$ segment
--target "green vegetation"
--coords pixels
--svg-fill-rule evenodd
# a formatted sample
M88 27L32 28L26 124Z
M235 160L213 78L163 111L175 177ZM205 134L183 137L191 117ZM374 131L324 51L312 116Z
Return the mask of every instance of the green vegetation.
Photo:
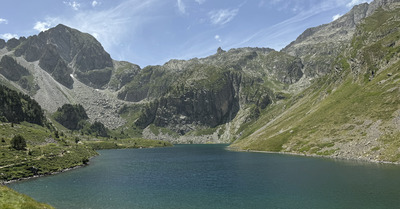
M25 195L17 193L17 192L5 186L0 186L0 208L9 209L50 209L54 208L49 205L42 203L40 203L29 197Z
M207 135L211 135L215 132L217 131L218 127L214 127L216 128L207 128L193 131L188 133L188 135L201 136Z
M154 135L158 136L160 133L164 135L167 135L175 137L179 137L179 135L175 132L169 129L162 127L158 127L153 124L150 124L149 126L150 130Z
M121 139L115 140L109 139L111 140L91 141L84 141L83 143L88 146L91 147L96 150L107 149L120 149L141 148L148 148L163 147L172 146L172 144L168 142L157 140L150 140L138 138L134 138L136 139Z
M14 136L11 140L11 146L13 149L20 150L25 150L26 146L26 142L25 138L20 135L18 135Z
M12 57L6 55L4 56L3 56L0 62L0 73L8 79L14 81L18 81L24 76L26 76L30 74L28 70L17 63Z
M42 110L39 104L28 96L17 92L6 87L0 84L0 122L8 122L19 123L25 121L36 124L41 125L48 125L46 119Z
M399 117L397 112L400 107L400 100L398 88L400 84L399 62L400 47L398 43L400 36L400 31L393 29L398 27L399 23L398 19L400 9L392 11L379 10L366 20L358 27L350 48L345 49L335 60L332 66L336 68L332 73L318 79L307 89L293 97L282 100L263 111L257 121L245 124L241 138L235 142L232 146L242 149L274 151L279 152L289 152L330 156L343 152L356 152L358 156L368 159L396 162L400 161L399 142L399 131L394 120ZM371 143L375 143L377 146L367 147Z
M53 114L53 118L59 123L63 126L71 130L80 130L82 134L104 137L108 137L108 129L100 122L96 121L91 125L87 120L89 119L84 108L79 104L75 105L69 104L65 104L61 107Z
M83 165L87 163L91 157L97 155L95 150L102 149L146 148L172 146L169 142L142 139L138 138L111 139L109 138L96 138L86 135L80 135L77 133L58 131L52 132L45 127L24 122L20 124L0 123L0 133L1 137L0 146L0 181L7 181L15 179L25 178L37 175L46 175L57 172L61 172L65 169ZM25 139L26 146L22 143L21 138ZM12 147L17 143L18 149Z
M7 181L15 179L25 178L37 175L45 175L61 171L65 169L85 164L89 158L96 155L96 152L92 149L82 144L77 144L73 138L64 134L58 138L48 129L35 124L31 124L24 122L26 123L18 124L0 123L0 132L3 140L0 143L0 151L1 155L0 160L0 181ZM23 141L20 140L25 139L26 145L25 147ZM18 149L14 149L17 143Z
M25 95L21 94L0 85L1 97L0 102L2 110L2 122L0 122L0 182L30 177L38 175L46 175L62 171L66 169L87 164L90 158L97 155L95 149L157 147L171 146L171 144L166 142L140 139L130 139L130 137L124 135L117 140L117 136L110 137L108 131L102 123L96 122L89 124L86 120L88 118L85 111L81 105L64 105L54 114L54 118L61 123L59 125L56 121L54 126L50 124L44 116L41 108L36 102ZM110 134L116 134L113 130ZM25 123L24 119L30 121ZM61 125L62 123L66 128Z
M75 105L69 104L64 104L62 107L58 108L57 112L55 112L53 116L55 120L65 127L71 130L78 130L82 129L86 125L86 121L88 118L86 112L83 107L79 104Z

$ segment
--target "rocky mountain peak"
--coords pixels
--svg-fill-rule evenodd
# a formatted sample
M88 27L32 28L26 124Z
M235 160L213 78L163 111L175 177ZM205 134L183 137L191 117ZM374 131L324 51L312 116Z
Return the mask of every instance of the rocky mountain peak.
M290 55L300 57L304 65L304 72L307 77L318 77L322 75L325 75L330 72L330 66L333 62L335 57L350 43L356 30L356 26L370 13L380 6L388 4L389 1L399 1L397 0L376 0L370 4L366 3L354 6L349 12L331 23L326 24L305 30L298 38L283 49L281 51Z
M78 70L85 72L95 69L102 69L108 67L112 67L112 60L110 56L104 49L98 41L92 36L90 34L84 33L61 24L60 24L55 27L39 34L39 39L43 39L46 40L46 43L56 45L58 52L63 59L69 63L73 62L74 66L78 68Z
M223 50L220 46L217 50L217 54L220 54L225 52L227 51Z
M350 11L341 17L334 21L330 23L308 29L303 32L298 38L283 49L282 51L289 54L293 56L297 56L301 57L307 55L314 54L315 48L310 48L310 45L327 45L328 42L330 45L337 48L344 44L342 42L349 42L353 36L355 31L356 25L361 22L364 18L369 16L377 9L381 7L384 9L392 9L400 6L400 0L375 0L369 4L365 3L354 6Z
M48 72L58 81L71 89L73 81L70 77L70 73L74 73L79 80L88 85L97 88L102 88L111 79L111 71L113 67L113 61L109 55L95 38L89 34L81 32L64 25L60 24L55 27L43 32L36 36L32 36L25 40L9 40L6 47L10 50L16 48L14 53L17 57L22 56L29 62L39 61L41 67ZM69 82L64 82L66 80Z
M303 49L309 45L315 45L319 43L332 43L340 41L349 41L354 33L355 28L358 23L365 17L369 7L367 3L363 3L365 4L356 5L351 11L334 21L330 23L307 29L294 41L284 48L282 51L294 56L302 56L309 53L309 51Z
M374 0L374 1L370 3L368 10L366 14L368 16L369 16L377 9L381 7L382 8L386 10L388 10L400 7L400 0Z

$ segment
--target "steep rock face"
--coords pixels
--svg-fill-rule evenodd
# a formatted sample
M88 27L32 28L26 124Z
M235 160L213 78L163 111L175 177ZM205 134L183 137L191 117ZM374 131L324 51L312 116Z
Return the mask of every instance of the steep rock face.
M396 7L400 4L400 0L376 0L368 4L366 3L357 5L349 12L331 23L308 29L301 34L297 39L283 49L281 51L291 55L300 57L304 65L304 72L307 77L317 77L329 73L335 58L341 52L347 47L349 46L356 29L356 25L360 23L365 18L371 15L379 8L386 10L392 9Z
M391 10L397 7L398 8L400 4L400 1L398 0L374 0L374 1L370 3L367 13L367 17L368 16L372 15L375 11L376 9L381 8L385 10Z
M0 49L3 49L6 45L6 44L5 40L1 39L0 40Z
M90 35L83 33L60 24L54 28L47 30L49 31L42 32L37 36L29 37L27 40L20 43L11 44L12 46L16 45L16 46L20 45L15 52L15 56L23 56L28 62L39 61L46 71L51 72L58 82L65 78L67 80L61 82L69 88L72 84L72 79L68 77L72 70L67 67L71 66L80 80L86 84L96 88L101 88L110 80L113 63L110 55L106 52L98 41ZM51 59L52 57L56 60Z
M20 43L21 41L15 38L11 38L13 39L8 40L6 44L7 50L11 51L12 50L17 47Z
M1 74L8 79L12 81L18 81L24 76L30 75L29 71L17 63L12 57L6 55L4 56L3 56L0 62L0 74Z
M67 63L61 58L57 52L57 49L55 45L51 44L47 44L44 49L42 56L39 60L39 66L53 76L54 79L65 86L71 89L73 84L73 80L70 76L71 72L72 74L72 69L68 67Z
M283 49L281 51L291 55L296 56L301 58L305 66L304 68L306 76L313 77L327 74L335 57L349 44L354 33L356 26L362 19L366 17L369 5L365 3L356 6L348 13L331 23L308 29L301 34L297 39Z
M178 73L169 70L161 66L148 66L138 72L128 84L122 89L118 93L118 98L123 100L137 102L144 100L144 99L151 100L158 98L164 95L167 91L169 87L173 82L179 75Z
M118 92L118 98L124 100L137 102L146 99L151 100L157 98L166 94L169 89L177 85L177 79L181 83L191 83L196 86L197 81L205 82L203 78L207 75L201 72L208 71L212 74L220 69L235 72L240 72L244 74L248 77L263 82L267 80L271 80L276 81L282 84L291 84L297 82L303 75L302 69L303 65L300 59L271 49L263 48L241 48L239 49L232 49L226 52L221 49L217 54L201 59L195 58L187 61L181 60L172 60L166 63L162 66L148 66L135 75L131 82ZM209 78L211 79L218 78L218 75Z
M35 92L38 88L37 84L35 83L34 78L30 71L19 63L19 62L12 57L8 55L4 55L1 59L0 64L0 74L10 81L14 82L20 86L20 87L28 92Z
M199 127L213 127L227 122L233 119L239 110L238 92L235 91L235 82L228 72L226 73L224 78L219 81L220 88L211 88L213 89L203 88L193 88L181 86L176 89L167 96L157 100L153 106L148 111L148 115L143 115L136 123L144 127L152 123L157 126L161 127L165 127L182 135Z
M300 59L269 49L248 48L230 50L225 53L221 48L215 55L202 59L193 59L188 61L172 60L161 66L147 67L136 76L140 82L132 82L124 87L120 94L129 99L126 95L133 95L135 100L156 98L159 93L158 98L144 110L136 125L144 128L150 124L170 129L182 135L199 128L212 128L233 120L240 109L255 105L256 112L265 108L276 100L275 91L281 91L282 87L297 81L302 75L302 65Z
M128 83L132 81L139 72L141 70L140 66L128 62L120 61L114 61L114 67L115 69L113 73L110 81L108 85L108 88L115 91L120 89Z

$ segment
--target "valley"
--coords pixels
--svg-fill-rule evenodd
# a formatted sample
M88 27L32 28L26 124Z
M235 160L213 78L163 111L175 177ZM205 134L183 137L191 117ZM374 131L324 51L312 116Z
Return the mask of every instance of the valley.
M188 60L171 60L162 65L141 67L132 63L113 60L97 40L91 36L61 24L37 35L28 38L12 39L6 42L0 51L1 63L1 79L3 84L31 96L43 107L47 115L51 115L64 104L81 104L86 111L90 122L99 121L115 133L123 133L128 137L140 137L178 143L232 143L232 148L244 150L271 151L377 161L399 162L400 158L397 139L399 135L399 37L399 1L376 1L355 6L351 11L331 23L308 29L290 44L280 51L267 48L239 48L226 51L219 48L215 54L204 58L195 58ZM11 66L17 66L17 71L6 70Z

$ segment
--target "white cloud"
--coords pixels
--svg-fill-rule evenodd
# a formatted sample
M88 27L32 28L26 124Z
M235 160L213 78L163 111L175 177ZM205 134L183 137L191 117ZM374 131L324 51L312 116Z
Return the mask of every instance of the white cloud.
M185 14L186 13L186 9L185 5L182 0L177 0L177 6L179 10L182 14Z
M51 22L43 22L39 21L37 22L36 22L33 29L34 29L40 32L48 30L52 25Z
M223 41L222 40L220 36L219 35L215 35L214 38L216 40L219 42Z
M0 24L8 24L8 20L6 19L0 18Z
M13 38L17 38L18 40L19 36L16 34L7 33L3 34L0 34L0 38L7 40L6 41Z
M99 2L95 0L91 2L93 3L92 4L91 3L92 7L96 7L99 3Z
M67 5L68 6L70 6L73 10L78 11L81 5L79 5L81 4L75 1L70 1L68 2L64 1L63 3Z
M196 0L194 1L201 5L202 4L207 0Z
M368 3L369 3L373 0L350 0L352 1L345 6L350 7L352 7L359 4L367 2Z
M342 16L341 14L337 14L333 16L332 19L334 21L338 19Z
M209 12L209 17L212 24L217 25L223 25L231 21L237 15L239 10L237 9L233 9L231 10L227 9L224 9L216 11L216 10Z
M99 39L99 34L95 32L91 33L91 34L94 38Z

